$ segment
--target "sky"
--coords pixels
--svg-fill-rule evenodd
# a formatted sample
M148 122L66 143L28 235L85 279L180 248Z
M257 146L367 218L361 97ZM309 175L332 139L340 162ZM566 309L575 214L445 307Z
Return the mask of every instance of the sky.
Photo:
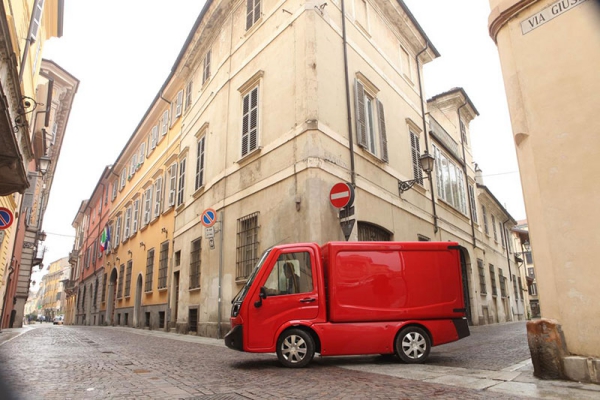
M80 81L71 112L42 228L47 234L44 266L68 255L73 246L75 231L72 224L81 203L91 195L105 167L114 162L167 77L204 3L197 0L105 0L93 3L80 0L65 0L65 9L63 37L47 41L43 51L43 57L56 63ZM464 89L481 115L471 122L470 131L474 158L483 172L484 182L516 220L525 219L525 213L509 117L497 50L487 31L489 8L487 0L404 0L442 57L425 66L424 75L426 99L457 86ZM36 280L35 291L41 273L37 272L31 279Z

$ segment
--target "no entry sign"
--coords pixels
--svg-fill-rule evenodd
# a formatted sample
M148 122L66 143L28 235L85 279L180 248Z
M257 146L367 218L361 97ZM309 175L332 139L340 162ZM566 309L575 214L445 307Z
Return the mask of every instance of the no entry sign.
M0 230L4 230L9 228L12 224L14 220L13 214L12 211L7 208L4 207L0 207Z
M343 208L352 206L354 199L354 192L353 188L350 184L341 182L333 186L330 192L330 201L333 206L337 208Z

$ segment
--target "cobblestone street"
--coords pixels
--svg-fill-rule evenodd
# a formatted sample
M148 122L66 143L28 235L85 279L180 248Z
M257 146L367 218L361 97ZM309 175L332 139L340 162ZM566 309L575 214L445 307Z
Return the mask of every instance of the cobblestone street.
M518 394L505 391L496 392L487 388L506 382L506 378L486 378L477 382L494 382L485 388L474 384L457 385L442 379L450 375L467 371L471 376L497 374L531 375L531 372L497 372L529 359L524 322L496 326L474 327L471 338L433 349L429 363L420 366L406 365L384 357L358 357L316 358L308 368L298 370L281 368L275 355L241 353L225 348L221 340L126 328L38 325L24 328L25 332L0 343L0 351L3 379L22 399L65 399L110 398L152 399L361 399L367 398L422 399L428 398L461 399L519 398ZM594 395L600 396L600 392L586 391Z

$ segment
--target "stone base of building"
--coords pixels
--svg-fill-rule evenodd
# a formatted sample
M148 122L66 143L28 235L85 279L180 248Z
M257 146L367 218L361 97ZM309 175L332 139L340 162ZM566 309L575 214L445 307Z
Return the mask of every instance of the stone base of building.
M217 322L199 322L195 331L191 329L188 323L177 323L174 330L180 334L191 334L204 337L219 338L219 330ZM222 322L221 327L220 338L223 338L228 331L229 331L231 326L229 322Z
M560 324L554 319L541 319L527 322L527 335L535 376L542 379L563 379L589 383L595 383L600 384L600 359L570 355L568 351L565 339Z

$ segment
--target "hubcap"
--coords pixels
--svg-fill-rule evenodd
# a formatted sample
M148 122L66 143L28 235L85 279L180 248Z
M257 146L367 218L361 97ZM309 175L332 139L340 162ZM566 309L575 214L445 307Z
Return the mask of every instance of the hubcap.
M286 337L282 343L281 348L283 357L288 361L292 363L297 363L301 361L305 358L307 351L307 345L303 338L297 335L291 335Z
M421 358L424 354L426 350L427 344L425 338L420 334L416 332L410 332L404 336L402 343L402 350L406 356L412 359L417 359Z

